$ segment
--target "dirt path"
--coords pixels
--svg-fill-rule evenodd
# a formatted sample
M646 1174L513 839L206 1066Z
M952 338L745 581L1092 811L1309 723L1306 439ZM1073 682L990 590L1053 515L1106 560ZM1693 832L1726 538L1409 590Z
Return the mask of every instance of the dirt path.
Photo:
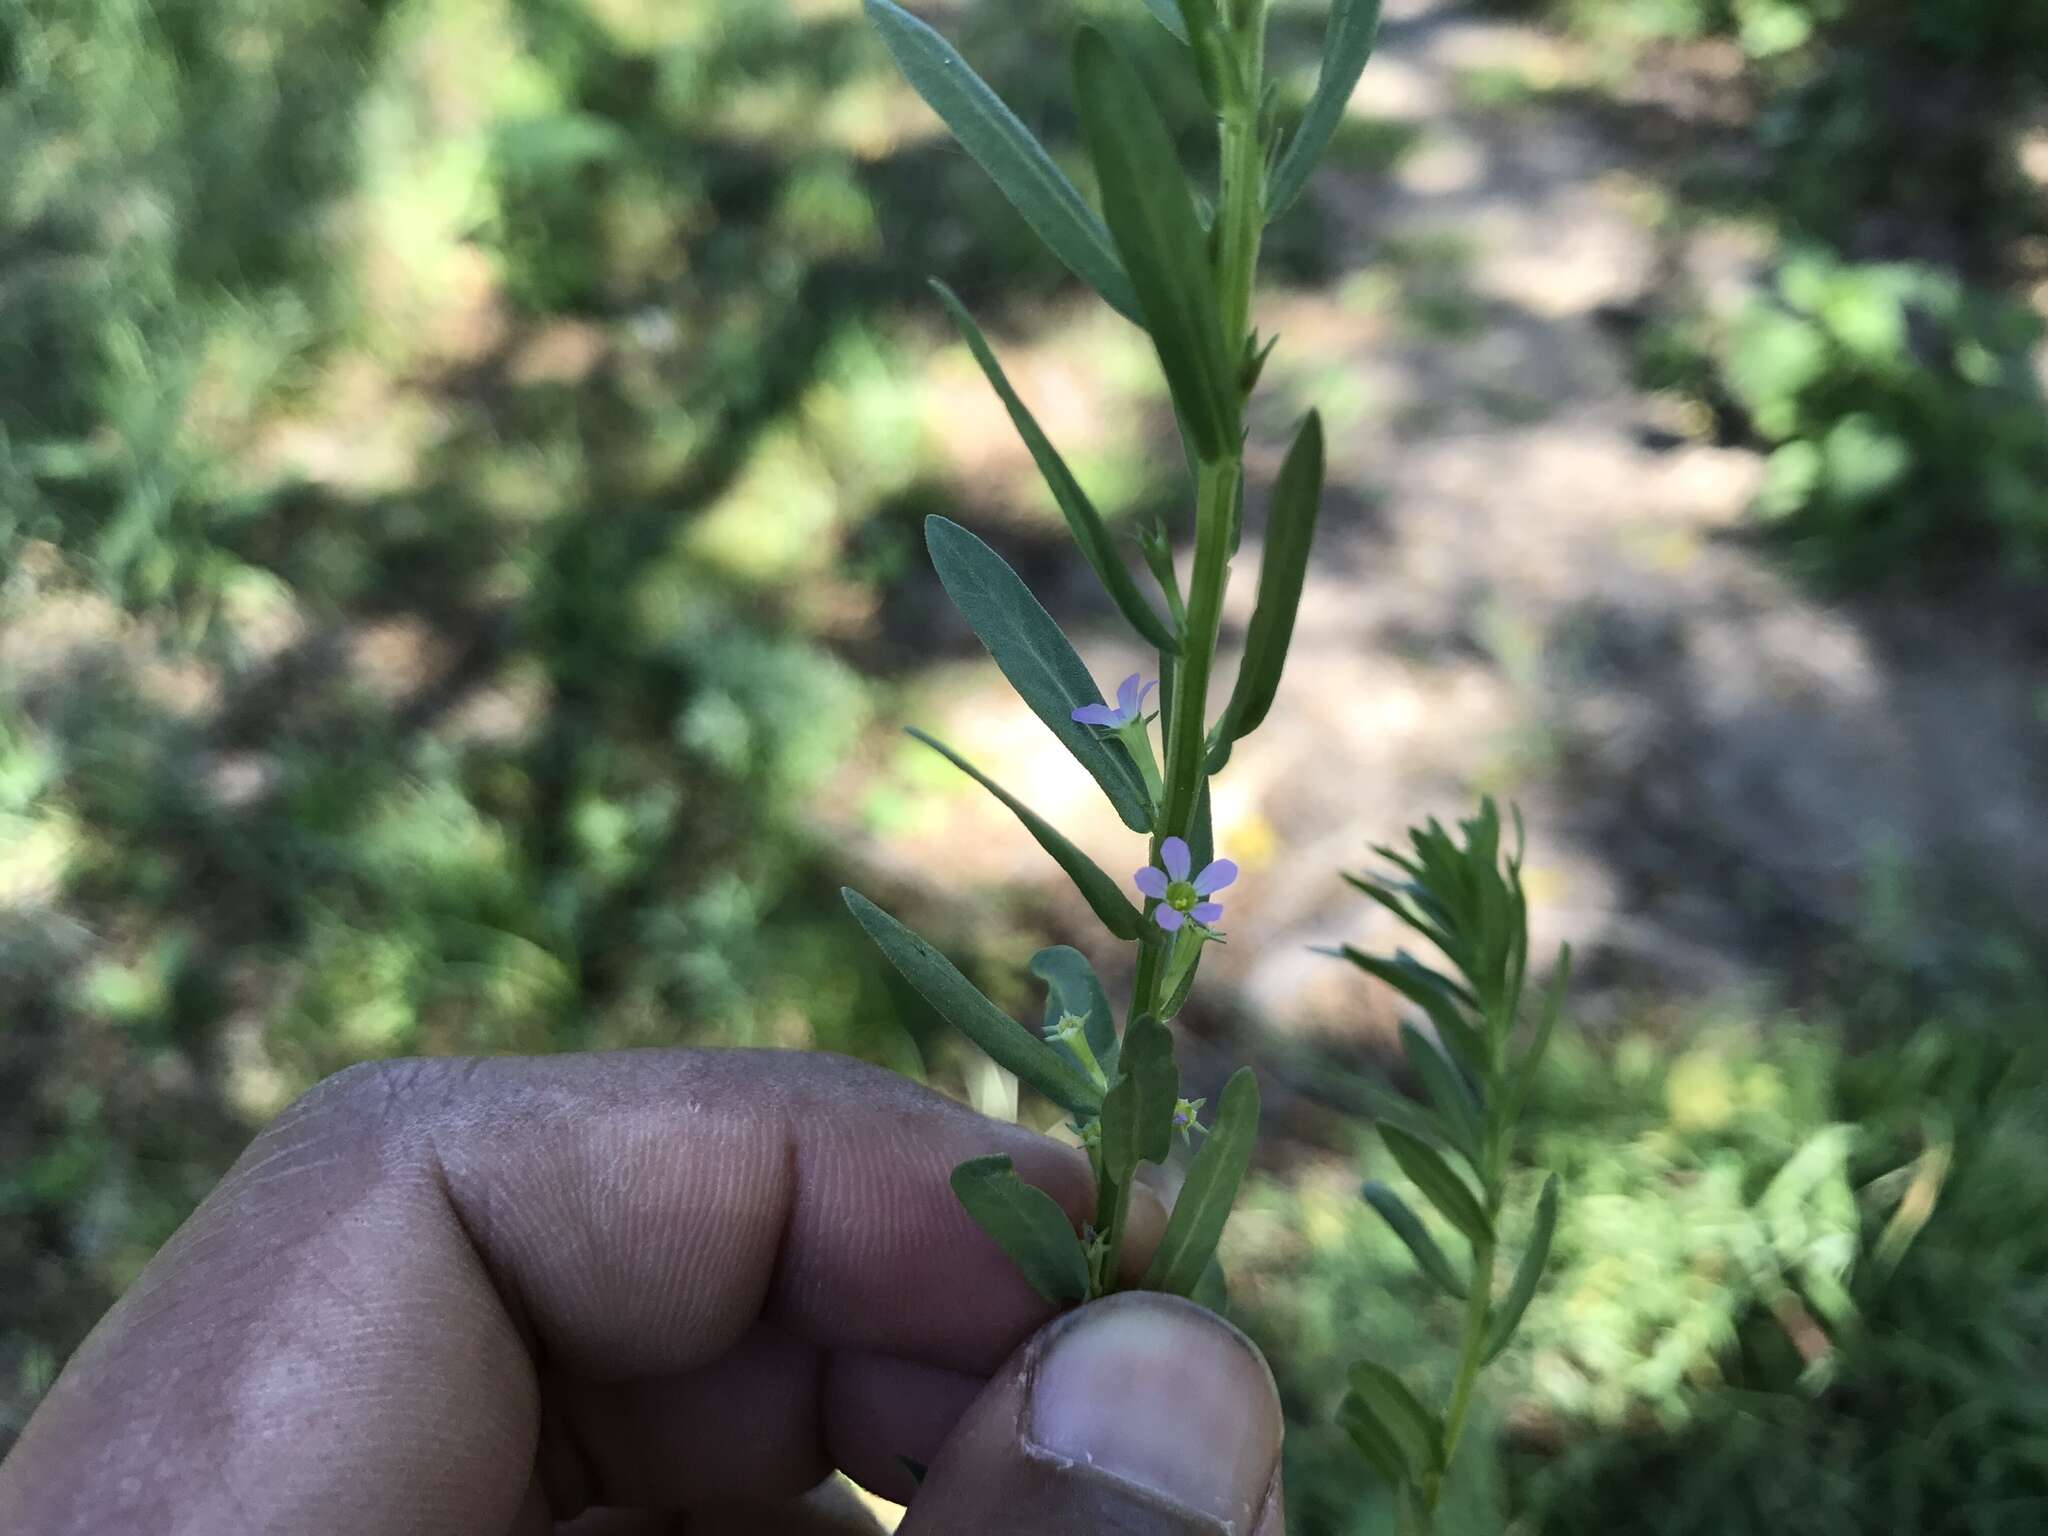
M1574 63L1553 38L1433 0L1391 0L1382 46L1352 107L1363 126L1410 143L1391 172L1333 171L1318 186L1342 256L1328 289L1263 297L1262 323L1283 333L1259 437L1272 452L1293 412L1320 403L1331 425L1331 499L1284 692L1267 729L1241 748L1218 788L1219 846L1247 866L1214 970L1272 1027L1361 1026L1380 1017L1345 972L1307 953L1309 944L1392 939L1333 878L1420 814L1461 812L1482 789L1513 797L1528 815L1540 944L1571 938L1607 982L1699 997L1779 981L1813 940L1857 928L1879 895L1923 874L1911 942L1938 941L1931 894L1951 871L1976 895L2023 913L2048 876L2048 622L2009 605L1828 604L1797 585L1739 533L1761 460L1671 431L1671 406L1636 389L1613 315L1639 307L1666 270L1648 214L1656 190L1592 112L1540 98L1507 108L1472 105L1488 78L1553 79ZM940 887L971 875L1057 890L1040 855L986 808L961 801L927 837L893 838L877 857ZM991 670L946 707L1007 744L1045 809L1076 823L1113 868L1135 841L1086 809L1091 797L1034 725L990 687ZM1711 294L1733 301L1757 283L1763 247L1719 231L1699 236L1680 256ZM1230 599L1233 634L1248 617L1258 550L1253 522ZM1141 664L1135 651L1083 634L1090 661L1110 681Z

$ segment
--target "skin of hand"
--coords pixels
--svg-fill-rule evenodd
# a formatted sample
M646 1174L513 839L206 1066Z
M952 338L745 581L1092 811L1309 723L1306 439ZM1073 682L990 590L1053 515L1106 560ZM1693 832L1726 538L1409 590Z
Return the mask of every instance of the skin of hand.
M886 1071L830 1056L763 1052L635 1052L600 1056L403 1062L356 1068L322 1084L265 1132L84 1343L0 1467L0 1530L15 1536L496 1536L874 1532L874 1519L826 1480L834 1469L910 1509L903 1536L958 1532L1013 1536L1281 1536L1279 1404L1264 1360L1226 1323L1180 1299L1130 1291L1056 1318L955 1203L947 1177L962 1159L1001 1152L1080 1222L1092 1207L1088 1166L1076 1150L982 1118ZM1132 1257L1141 1265L1165 1218L1148 1194L1134 1208ZM899 1457L930 1465L916 1487Z

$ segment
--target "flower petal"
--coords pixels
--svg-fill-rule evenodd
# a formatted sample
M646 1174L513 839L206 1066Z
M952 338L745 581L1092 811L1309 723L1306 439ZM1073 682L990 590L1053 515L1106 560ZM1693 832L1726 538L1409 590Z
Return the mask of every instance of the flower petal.
M1108 727L1115 727L1121 723L1122 718L1113 708L1106 704L1097 703L1080 707L1072 711L1072 719L1079 723Z
M1214 902L1205 902L1194 906L1189 915L1198 923L1208 927L1222 918L1224 909L1221 904Z
M1236 880L1239 872L1238 867L1232 860L1219 859L1212 862L1195 877L1193 884L1197 893L1205 896L1228 887Z
M1150 695L1160 686L1156 680L1145 684L1138 696L1135 712L1142 712Z
M1161 844L1161 854L1166 872L1173 881L1183 881L1187 879L1191 865L1191 852L1187 843L1179 837L1170 837Z
M1186 917L1180 911L1168 905L1162 904L1154 909L1154 917L1160 927L1167 932L1177 932L1183 925Z
M1127 720L1136 717L1141 700L1140 687L1143 675L1135 673L1125 678L1119 686L1117 693L1117 711Z
M1136 872L1134 879L1136 886L1144 895L1156 899L1164 899L1169 882L1166 875L1159 869L1149 866Z

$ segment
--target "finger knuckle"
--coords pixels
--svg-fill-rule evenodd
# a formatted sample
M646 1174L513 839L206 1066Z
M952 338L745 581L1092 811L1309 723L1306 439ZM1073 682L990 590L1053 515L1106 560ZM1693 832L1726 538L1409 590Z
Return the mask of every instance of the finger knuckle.
M432 1086L448 1076L448 1063L417 1059L360 1062L326 1077L305 1093L279 1118L275 1131L302 1134L316 1127L326 1135L343 1134L355 1140L386 1142L401 1135L419 1120L422 1108L433 1100Z

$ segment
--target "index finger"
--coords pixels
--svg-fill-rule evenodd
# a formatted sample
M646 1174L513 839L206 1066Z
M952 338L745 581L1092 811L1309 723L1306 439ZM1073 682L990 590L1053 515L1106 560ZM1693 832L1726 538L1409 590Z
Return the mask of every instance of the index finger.
M438 1064L420 1064L421 1079L404 1090L410 1133L445 1175L450 1205L502 1291L556 1363L586 1377L670 1375L720 1355L761 1319L820 1347L873 1351L972 1373L990 1370L1050 1311L959 1207L948 1185L952 1168L966 1158L1004 1152L1079 1223L1091 1210L1092 1184L1083 1155L1025 1130L993 1123L892 1073L840 1058L761 1052L648 1053L468 1064L457 1082Z
M355 1070L317 1090L260 1138L79 1352L0 1471L0 1511L47 1515L47 1529L120 1530L127 1515L174 1508L200 1529L247 1525L253 1496L267 1530L503 1530L520 1510L538 1436L541 1374L618 1381L678 1376L719 1357L762 1321L828 1351L862 1351L985 1375L1050 1311L956 1205L947 1178L964 1158L1003 1152L1079 1222L1093 1195L1084 1157L1027 1131L987 1121L895 1075L841 1059L773 1053L649 1052L593 1057L401 1063Z

